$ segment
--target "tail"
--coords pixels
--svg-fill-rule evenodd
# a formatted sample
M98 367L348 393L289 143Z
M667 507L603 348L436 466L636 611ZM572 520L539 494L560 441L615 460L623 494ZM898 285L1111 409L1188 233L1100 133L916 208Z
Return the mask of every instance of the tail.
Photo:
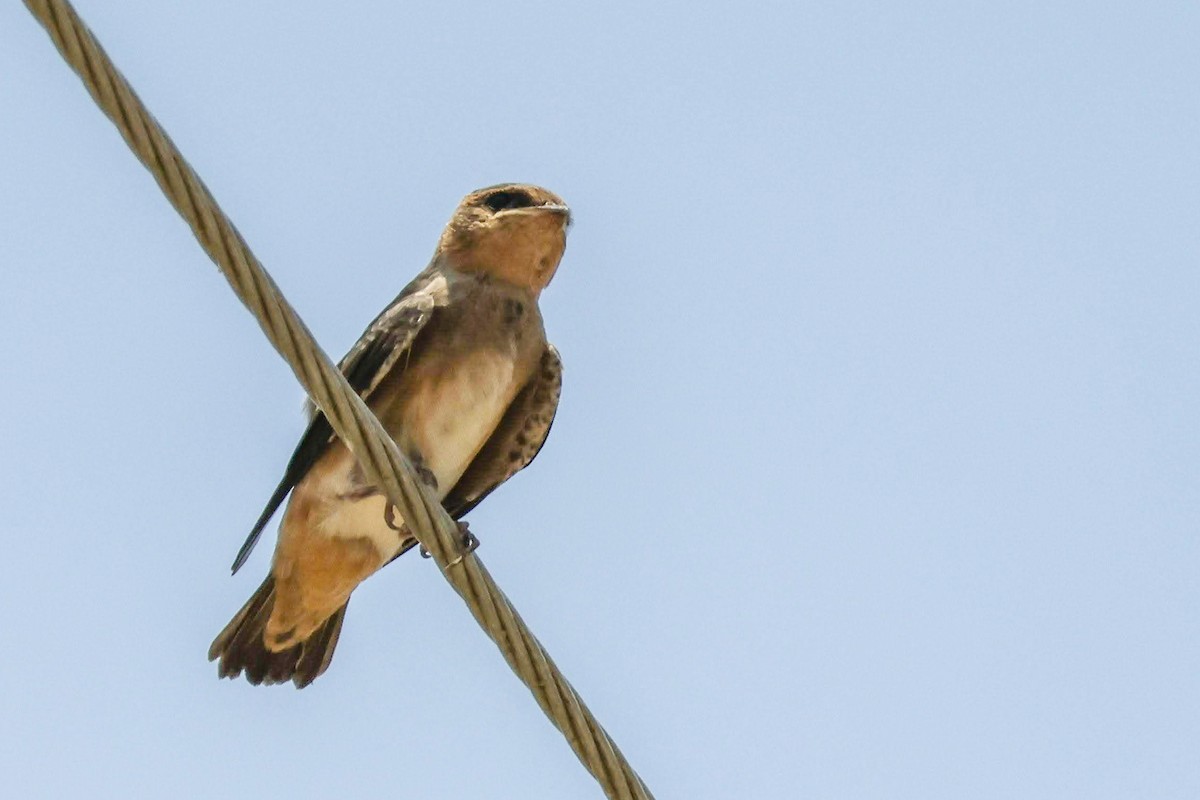
M219 660L218 677L234 678L243 673L251 684L276 684L291 680L299 689L307 686L328 668L339 637L347 605L343 605L305 640L287 649L276 652L267 649L264 640L264 630L275 602L274 576L269 575L262 584L212 643L208 652L208 661Z

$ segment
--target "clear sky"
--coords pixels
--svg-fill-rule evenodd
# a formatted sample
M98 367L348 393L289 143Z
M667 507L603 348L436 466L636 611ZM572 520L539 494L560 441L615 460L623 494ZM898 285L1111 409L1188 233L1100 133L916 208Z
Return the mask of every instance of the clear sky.
M331 354L337 357L423 264L461 195L507 179L542 183L564 196L576 213L566 258L541 307L567 368L560 415L541 457L470 516L486 564L659 798L1197 798L1200 785L1200 13L1194 3L310 3L81 1L79 9ZM23 5L0 6L0 336L4 558L0 559L0 772L21 797L594 798L599 790L429 561L405 557L357 591L332 669L304 692L217 680L205 648L268 569L269 544L232 580L227 567L301 433L303 392Z

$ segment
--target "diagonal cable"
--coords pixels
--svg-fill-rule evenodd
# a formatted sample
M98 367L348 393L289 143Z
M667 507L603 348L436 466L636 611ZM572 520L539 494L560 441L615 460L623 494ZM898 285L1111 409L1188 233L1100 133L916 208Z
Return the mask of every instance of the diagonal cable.
M104 52L67 0L25 0L27 7L44 26L57 47L178 212L187 221L200 244L216 264L337 433L359 460L368 478L382 488L489 636L609 798L649 800L652 795L539 643L474 553L459 557L459 531L444 509L424 491L411 465L323 351L201 181Z

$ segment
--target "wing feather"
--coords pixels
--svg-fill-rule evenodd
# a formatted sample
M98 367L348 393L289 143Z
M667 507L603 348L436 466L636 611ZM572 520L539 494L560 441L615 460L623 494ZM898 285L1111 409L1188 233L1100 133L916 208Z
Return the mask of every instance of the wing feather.
M541 357L540 368L514 399L495 430L443 501L445 509L456 520L468 513L491 492L534 460L547 438L555 416L561 392L562 376L562 362L556 349L549 344Z
M350 384L366 401L412 346L433 315L436 308L446 301L446 283L444 277L431 270L426 270L405 288L392 303L379 314L338 365ZM312 409L310 423L293 453L281 479L232 563L232 572L236 573L245 563L268 523L290 492L304 477L328 447L335 437L331 426L322 411Z

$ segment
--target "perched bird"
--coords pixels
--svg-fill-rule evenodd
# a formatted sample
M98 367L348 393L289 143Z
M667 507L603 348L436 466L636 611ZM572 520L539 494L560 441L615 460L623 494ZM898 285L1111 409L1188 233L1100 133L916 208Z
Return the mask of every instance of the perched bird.
M350 385L360 394L454 519L459 520L497 486L533 461L546 439L556 412L561 386L561 360L546 339L538 297L553 277L563 254L571 212L558 196L534 185L506 184L478 190L462 200L442 234L431 262L374 321L339 364ZM380 490L371 484L321 412L315 410L280 482L232 565L234 573L242 566L264 528L289 493L269 576L210 646L209 660L218 660L220 677L244 675L253 684L293 681L298 688L308 685L329 666L351 593L359 583L417 543Z

